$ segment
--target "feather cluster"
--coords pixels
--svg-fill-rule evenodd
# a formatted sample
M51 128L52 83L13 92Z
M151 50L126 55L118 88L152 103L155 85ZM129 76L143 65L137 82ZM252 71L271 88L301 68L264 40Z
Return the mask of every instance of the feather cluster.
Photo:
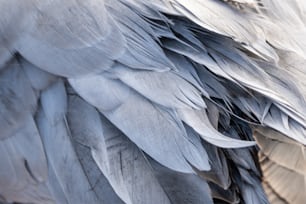
M31 0L0 1L0 202L80 204L84 203L131 204L183 204L244 203L248 204L283 203L304 204L306 199L306 93L306 73L304 67L306 63L306 3L302 0L285 0L281 2L274 0L125 0L51 0L47 1Z

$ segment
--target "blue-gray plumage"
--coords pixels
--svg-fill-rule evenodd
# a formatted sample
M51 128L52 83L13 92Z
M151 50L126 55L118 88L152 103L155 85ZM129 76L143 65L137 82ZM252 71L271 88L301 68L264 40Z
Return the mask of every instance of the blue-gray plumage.
M302 0L187 0L21 0L0 1L0 202L8 203L111 204L186 204L241 203L252 204L283 203L302 204L306 202L306 83L305 65L306 61L306 3Z

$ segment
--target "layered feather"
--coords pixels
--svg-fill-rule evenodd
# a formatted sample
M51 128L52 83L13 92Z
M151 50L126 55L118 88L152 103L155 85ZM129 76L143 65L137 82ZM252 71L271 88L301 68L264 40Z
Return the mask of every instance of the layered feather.
M305 77L303 66L305 59L305 4L298 0L281 2L271 1L234 0L230 1L208 0L203 1L167 0L142 1L136 0L125 1L69 0L64 2L57 0L44 2L29 0L22 2L13 1L0 3L1 18L0 23L0 149L1 153L0 178L0 197L6 202L59 203L216 203L222 202L268 203L260 182L261 174L256 156L257 148L248 147L254 145L251 130L257 129L254 133L260 150L260 162L266 191L271 203L303 203L305 187L305 156L304 152L306 119L305 110Z

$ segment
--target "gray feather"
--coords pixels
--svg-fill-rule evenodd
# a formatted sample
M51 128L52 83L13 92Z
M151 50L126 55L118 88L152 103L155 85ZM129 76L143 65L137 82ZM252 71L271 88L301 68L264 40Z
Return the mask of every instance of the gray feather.
M128 89L125 85L101 75L97 75L80 79L70 79L71 86L75 88L78 93L105 114L107 118L121 130L144 151L164 165L182 172L194 172L185 159L187 158L191 164L200 169L209 169L206 159L202 158L194 145L186 138L186 134L181 122L173 112L151 103L135 92ZM112 87L112 91L106 89L102 90L96 88L95 87L104 86ZM133 118L137 123L132 122L129 118ZM108 98L100 97L95 97L100 95ZM148 113L151 117L146 117ZM133 104L137 104L136 108ZM155 148L151 148L153 144ZM153 127L160 127L158 128L151 128Z

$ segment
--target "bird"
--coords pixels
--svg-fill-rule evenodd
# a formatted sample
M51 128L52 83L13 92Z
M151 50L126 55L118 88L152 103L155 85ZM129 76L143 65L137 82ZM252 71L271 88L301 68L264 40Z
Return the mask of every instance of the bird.
M238 204L304 204L306 200L306 68L306 2L301 0L71 0L0 0L0 203L64 204Z

